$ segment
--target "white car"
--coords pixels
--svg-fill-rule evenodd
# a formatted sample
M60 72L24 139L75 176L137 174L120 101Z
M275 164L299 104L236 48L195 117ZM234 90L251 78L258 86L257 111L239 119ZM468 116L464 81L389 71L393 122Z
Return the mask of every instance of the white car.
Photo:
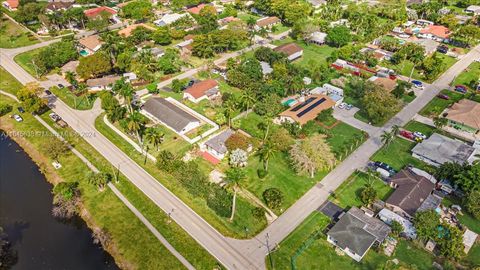
M60 116L59 116L55 113L50 113L49 116L54 122L56 122L62 119L61 118Z
M413 133L414 136L422 139L423 140L424 140L428 137L427 136L420 132L416 131Z
M337 107L340 109L344 109L347 105L348 104L344 102L342 103Z
M17 122L22 122L23 120L23 119L20 115L14 114L13 117Z

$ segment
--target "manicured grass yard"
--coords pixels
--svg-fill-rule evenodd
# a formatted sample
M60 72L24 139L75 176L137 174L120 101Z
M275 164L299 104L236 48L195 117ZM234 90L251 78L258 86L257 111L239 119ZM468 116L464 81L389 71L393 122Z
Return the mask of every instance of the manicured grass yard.
M13 48L22 47L35 44L39 42L37 38L20 26L16 24L9 19L2 15L0 26L0 48Z
M410 164L420 169L428 167L428 165L421 161L411 156L411 150L415 145L416 143L397 137L396 137L391 144L387 147L384 146L373 155L371 159L374 161L379 161L387 163L391 166L396 170L400 170L407 165Z
M297 59L293 62L303 67L307 67L310 61L311 62L319 64L321 63L325 63L327 58L332 55L333 52L337 50L336 48L327 45L323 45L319 46L319 45L296 41L290 38L286 38L286 39L274 41L273 44L278 46L287 43L295 42L298 45L304 49L302 58Z
M23 87L24 86L20 83L9 73L2 67L0 67L0 90L2 90L11 93L15 95L17 91Z
M377 191L377 197L382 200L386 200L393 191L391 187L380 179L376 178L369 180L369 176L365 173L361 172L356 172L351 175L347 181L343 182L341 186L335 191L335 196L332 198L335 203L344 208L352 206L360 207L365 204L363 204L360 198L360 194L365 186L369 181L373 181L372 184L373 188Z
M14 61L18 64L30 74L35 77L38 77L36 72L35 67L32 62L33 57L38 54L40 53L40 51L44 48L40 48L38 49L37 49L22 53L15 56Z
M392 62L382 62L383 64L381 65L384 65L393 69L398 73L404 76L410 76L411 71L413 66L413 63L407 60L396 65L391 63ZM439 76L445 71L449 69L449 68L458 60L454 58L440 53L438 53L438 55L443 61L444 65L442 71L438 76ZM420 74L419 70L415 69L412 75L412 78L428 82L433 82L436 78L431 79L427 79L422 75L424 74Z
M264 131L258 128L258 125L264 121L263 117L259 115L254 112L250 112L247 116L240 119L240 128L248 133L252 136L261 139L264 135ZM274 128L277 126L272 124L271 128L272 127Z
M449 96L451 98L448 100L443 99L436 97L435 97L421 110L419 114L423 116L430 117L434 117L439 115L444 109L448 107L452 104L458 101L463 98L465 98L463 94L447 90L442 90L441 93L442 94Z
M343 122L339 122L337 125L330 129L331 135L327 140L328 144L330 145L331 149L335 153L344 154L345 150L349 153L356 149L366 138L367 135L360 130L353 127Z
M437 132L438 134L438 130L434 127L418 122L414 121L411 121L404 126L404 129L413 132L417 131L422 133L428 137L434 133Z
M91 109L94 103L97 96L92 94L89 98L87 93L80 96L77 96L71 92L68 88L63 88L53 87L49 89L52 91L53 95L54 94L58 97L70 107L77 110L87 110Z
M470 90L474 90L475 85L479 82L480 76L480 62L473 62L465 71L461 73L456 77L454 82L453 85L457 85L459 84L467 86Z

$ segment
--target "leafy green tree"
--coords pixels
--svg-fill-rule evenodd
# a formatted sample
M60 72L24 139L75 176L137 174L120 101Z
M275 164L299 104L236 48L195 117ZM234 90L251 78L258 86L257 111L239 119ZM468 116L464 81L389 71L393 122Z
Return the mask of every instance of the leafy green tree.
M387 119L399 110L400 105L397 99L390 93L386 93L382 88L376 86L371 90L366 92L364 96L361 101L365 112L368 119L374 123L381 123Z
M428 210L426 211L422 211L416 213L413 221L418 237L424 240L433 239L437 238L437 227L440 226L439 216L437 214L434 210Z
M366 205L370 205L376 200L377 196L377 192L375 188L371 185L366 185L362 190L360 196L361 201Z
M438 247L440 254L450 259L456 260L463 256L464 254L463 234L458 227L446 224L442 224L442 228L443 226L445 231L446 230L449 232L443 237L436 237L435 241Z
M403 225L397 221L395 220L394 219L390 225L392 234L395 236L397 236L404 231Z
M185 86L185 83L178 79L174 79L172 82L172 88L173 92L178 93L180 93L181 92L183 87Z
M205 6L201 9L197 18L197 21L201 28L202 32L207 33L212 31L218 28L217 18L218 19L216 8L212 6L208 5L206 6Z
M234 192L232 203L232 207L231 211L230 222L232 222L235 214L236 200L237 192L239 191L240 187L240 182L246 178L246 175L244 170L240 168L230 168L230 169L226 171L226 176L223 181L225 181L227 186L232 188Z
M104 53L98 52L94 54L86 57L80 58L79 64L76 70L78 75L84 79L88 79L93 77L97 77L100 75L107 73L111 71L112 67L109 56Z
M112 175L108 173L104 172L97 172L99 173L90 172L88 177L87 180L88 183L95 186L101 191L103 191L104 190L106 185L112 180Z
M477 219L480 219L480 191L478 190L471 190L473 191L469 191L466 197L465 202L465 207L468 212Z
M277 150L276 149L272 144L266 143L259 149L258 154L260 159L263 163L264 168L268 173L268 165L271 158L275 156Z
M157 152L158 150L159 145L163 143L165 135L165 134L161 132L160 131L159 129L152 127L150 127L145 130L144 138L144 142L147 144L151 144L156 148Z
M36 95L42 90L37 83L27 83L24 87L17 91L16 95L25 110L32 113L40 113L44 111L47 107L46 105L46 101L42 99Z
M15 12L15 16L14 16L17 21L24 24L38 19L38 15L42 14L43 10L43 5L40 3L32 2L28 2L30 3L23 4L19 6L17 11Z
M266 204L269 208L276 209L280 209L282 206L284 199L284 195L282 191L276 188L267 188L262 194L262 196Z
M392 93L396 98L401 98L405 95L406 91L410 89L413 86L409 83L401 80L399 80L397 84L393 90Z
M277 151L281 151L283 152L288 151L293 144L294 140L290 134L285 128L281 127L276 129L275 129L268 138L267 144L271 145Z
M101 32L105 31L110 23L109 20L111 16L111 15L108 11L103 11L96 17L88 20L86 27L91 30L98 31L96 32Z
M350 41L351 43L352 37L350 31L346 26L336 26L334 27L329 29L327 32L326 42L332 46L336 47L338 48L348 44Z
M479 27L474 25L475 24L466 24L468 25L463 25L459 27L457 31L453 33L453 38L458 40L465 41L467 44L472 45L476 42L480 40L480 29Z
M447 119L443 117L434 117L433 120L433 122L436 128L441 129L447 125L448 123L448 119Z
M172 40L170 30L167 26L163 26L165 27L160 27L153 33L152 38L155 42L157 44L162 45L166 45L170 44Z
M464 191L480 190L480 163L475 163L477 164L464 166L462 171L458 174L454 176L454 183L461 187Z
M424 76L428 79L433 79L437 77L444 69L445 68L445 64L442 59L437 52L435 52L429 57L424 59L421 65L421 69L422 68L424 72Z
M12 111L12 106L8 104L2 103L0 103L0 117L3 116Z
M58 162L58 158L62 155L66 153L69 149L65 142L60 140L60 139L55 138L50 140L42 146L45 152L50 158L56 162Z
M43 75L55 68L63 65L69 61L76 60L78 57L78 53L76 49L75 43L72 41L62 41L50 45L42 50L36 55L32 58L32 62L38 75Z
M180 59L178 51L168 48L165 53L158 61L158 66L161 71L165 74L172 74L180 71L183 64L183 63Z
M140 0L136 0L138 1L132 1L130 2L122 8L122 14L127 18L138 20L147 19L149 18L154 14L150 11L152 11L152 5L150 1Z

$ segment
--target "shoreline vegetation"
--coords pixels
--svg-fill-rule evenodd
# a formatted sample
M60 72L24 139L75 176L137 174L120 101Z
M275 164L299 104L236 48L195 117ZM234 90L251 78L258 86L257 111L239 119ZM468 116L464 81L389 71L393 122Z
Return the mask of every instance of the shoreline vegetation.
M17 112L18 103L3 95L0 102L9 104L15 109L11 112L0 118L0 129L9 134L11 139L18 143L22 148L36 164L49 183L54 185L60 182L78 182L81 193L82 203L78 213L93 233L99 230L105 231L111 240L102 247L111 254L118 266L123 269L183 269L184 267L155 237L145 226L114 194L109 188L102 192L87 182L87 176L86 172L90 171L86 164L69 150L58 159L63 166L60 170L55 170L42 147L52 135L44 126L29 114L21 114L25 121L18 123L8 116ZM185 258L197 269L222 269L221 265L177 224L169 219L168 215L156 206L140 191L121 174L118 181L115 185L122 193ZM51 127L62 134L66 141L85 156L96 167L101 170L108 171L112 170L110 164L70 128L62 129L56 126L46 113L40 116ZM5 91L13 94L18 90L13 87L3 87ZM9 80L17 81L9 73L5 72ZM49 134L44 136L29 136L29 134Z

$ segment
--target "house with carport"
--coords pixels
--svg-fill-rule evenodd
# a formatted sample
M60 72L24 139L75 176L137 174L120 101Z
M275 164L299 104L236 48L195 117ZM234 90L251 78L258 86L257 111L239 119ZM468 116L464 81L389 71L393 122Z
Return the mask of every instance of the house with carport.
M219 90L217 81L213 79L208 79L203 81L195 83L186 89L183 93L183 98L188 100L194 103L198 103L203 100L207 99L211 100L216 98L221 95Z

